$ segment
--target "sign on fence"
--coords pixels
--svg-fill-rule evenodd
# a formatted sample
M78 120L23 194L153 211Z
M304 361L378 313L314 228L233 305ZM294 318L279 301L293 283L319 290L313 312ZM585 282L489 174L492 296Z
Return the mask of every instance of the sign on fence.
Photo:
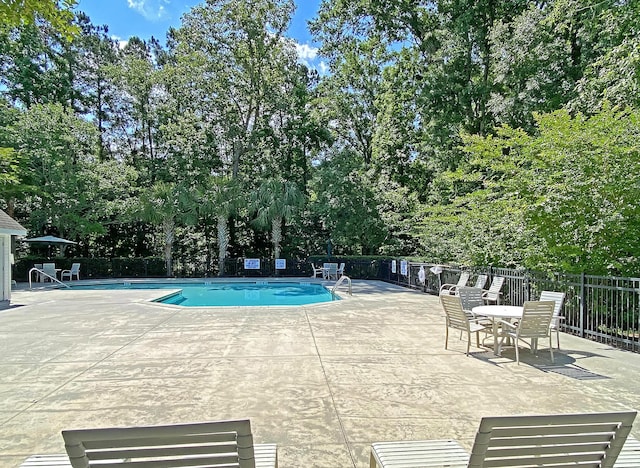
M282 270L286 269L286 259L276 259L275 262L275 268L278 270Z
M260 268L260 259L244 259L244 269L251 270L259 270Z

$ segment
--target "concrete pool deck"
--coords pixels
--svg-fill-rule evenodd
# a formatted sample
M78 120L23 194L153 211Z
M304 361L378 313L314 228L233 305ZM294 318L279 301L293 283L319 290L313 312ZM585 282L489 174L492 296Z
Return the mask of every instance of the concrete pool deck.
M466 344L452 331L449 350L444 350L444 318L437 297L375 281L353 281L353 296L342 301L310 306L266 307L185 308L148 303L161 294L152 290L99 291L19 290L12 293L12 308L0 311L0 467L15 467L31 454L64 453L61 429L175 423L250 417L256 443L277 442L279 467L367 468L372 441L453 438L469 449L482 415L533 414L636 410L640 408L640 355L562 333L554 365L542 341L538 357L523 349L519 367L512 347L505 349L499 358L489 349L472 347L471 357L465 356ZM640 418L636 419L631 435L640 438Z

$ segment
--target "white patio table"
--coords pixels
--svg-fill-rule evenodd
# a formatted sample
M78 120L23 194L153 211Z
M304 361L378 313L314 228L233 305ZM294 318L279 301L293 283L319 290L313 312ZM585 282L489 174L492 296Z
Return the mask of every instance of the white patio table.
M477 306L472 308L472 313L477 316L482 316L490 318L492 320L492 324L494 340L494 354L499 356L498 327L498 322L501 320L506 320L521 319L523 314L523 306L495 305L484 305L482 306Z

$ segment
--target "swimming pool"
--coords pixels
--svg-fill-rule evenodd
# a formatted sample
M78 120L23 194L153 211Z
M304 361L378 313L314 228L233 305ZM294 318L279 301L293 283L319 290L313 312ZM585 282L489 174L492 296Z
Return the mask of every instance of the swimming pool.
M70 290L102 289L111 290L134 289L165 289L180 290L154 300L154 302L189 307L218 306L264 306L287 305L302 305L335 301L340 299L320 284L301 282L269 282L265 281L203 282L166 283L158 282L132 282L72 286Z

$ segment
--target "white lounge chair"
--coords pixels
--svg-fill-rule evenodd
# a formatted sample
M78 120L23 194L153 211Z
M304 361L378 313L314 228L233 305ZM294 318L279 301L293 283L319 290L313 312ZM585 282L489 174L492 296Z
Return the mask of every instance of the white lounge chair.
M555 331L557 340L557 349L560 349L559 344L559 321L564 320L564 316L560 315L564 301L565 293L560 292L548 291L542 291L539 300L542 301L554 301L555 303L554 311L552 320L550 326L552 332Z
M455 284L446 283L441 286L439 292L440 295L449 295L454 294L458 287L465 286L469 279L470 273L466 271L461 272L461 273L457 283Z
M519 341L531 340L529 344L531 349L532 353L537 352L537 343L540 338L549 338L549 350L552 362L554 362L552 340L550 330L550 325L553 315L555 304L553 301L526 301L523 306L523 312L522 317L518 322L514 324L508 321L500 321L503 337L500 346L506 337L513 338L516 352L516 360L519 365ZM498 348L498 354L500 354L500 348Z
M614 468L636 468L640 467L640 441L632 436L628 436L620 453L614 465Z
M456 440L435 440L372 443L370 462L371 468L448 467L452 468L513 467L555 467L586 466L604 468L618 467L615 462L632 427L636 411L626 412L490 417L482 418L470 455ZM629 449L629 459L633 458L633 451Z
M71 430L62 430L67 455L33 455L26 460L20 467L61 467L88 468L96 466L194 466L252 468L278 468L276 444L254 444L249 419L240 420L220 421L154 426L123 427Z
M61 281L64 281L65 277L68 277L69 281L72 281L74 276L75 276L77 280L80 280L79 275L80 267L80 263L73 263L71 269L69 270L63 270L61 273Z
M94 466L94 460L98 466L108 460L114 465L146 461L149 466L160 463L164 466L200 466L219 467L236 466L240 468L277 467L277 453L275 444L254 445L249 419L239 420L221 421L155 426L123 427L73 430L63 430L62 433L71 465L75 468L88 468Z
M448 349L448 344L449 328L456 329L467 333L467 344L466 355L469 355L471 339L471 334L476 333L476 343L478 347L480 346L479 337L479 332L489 330L490 325L480 323L476 320L469 317L463 309L462 303L459 296L444 295L440 297L440 301L446 316L445 349Z

